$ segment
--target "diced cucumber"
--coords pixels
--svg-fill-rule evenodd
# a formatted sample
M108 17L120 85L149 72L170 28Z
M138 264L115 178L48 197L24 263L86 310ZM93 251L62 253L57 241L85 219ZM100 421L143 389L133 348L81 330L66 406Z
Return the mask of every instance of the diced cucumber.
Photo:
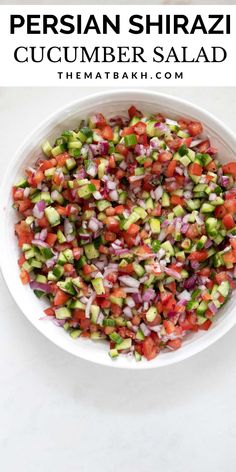
M123 342L119 342L121 343L116 344L116 348L118 351L122 350L126 350L130 349L132 345L132 341L131 338L127 338L123 340L121 341Z
M226 279L226 281L222 281L218 288L218 292L220 292L220 293L225 299L228 296L230 287L229 283Z
M137 263L133 263L133 266L134 270L138 277L142 277L144 275L145 271L145 270L142 266L141 264Z
M151 231L153 234L157 234L160 233L160 220L156 218L150 218L149 222L151 230Z
M49 222L51 226L56 226L60 224L60 216L58 212L53 207L49 206L50 207L45 208L45 215Z
M174 207L173 210L174 213L176 217L180 217L184 215L185 213L184 209L180 206L182 205L178 205Z
M102 212L107 208L111 206L111 203L109 201L105 200L98 200L100 201L96 202L97 207L100 212Z
M94 259L99 257L99 252L95 247L93 243L91 243L84 246L85 254L88 260Z
M157 315L157 310L155 306L153 306L149 308L146 314L146 318L148 322L153 322Z
M206 311L208 307L207 303L204 301L202 301L197 308L196 312L199 316L203 315Z
M71 316L71 311L66 307L61 307L56 309L55 310L55 315L57 319L62 320L66 319L71 318L72 314Z
M95 291L96 291L96 294L101 295L101 294L105 294L105 289L103 283L103 279L101 278L96 278L92 280L91 281L93 286Z
M169 195L165 192L163 192L161 203L163 207L169 207L170 205L170 200Z
M90 317L92 324L96 324L100 309L99 306L95 305L91 305L90 310L91 315Z
M162 249L164 249L167 255L170 256L174 256L174 250L170 242L168 241L166 241L161 244Z
M109 355L111 358L115 358L118 357L119 354L117 349L110 349L109 351Z

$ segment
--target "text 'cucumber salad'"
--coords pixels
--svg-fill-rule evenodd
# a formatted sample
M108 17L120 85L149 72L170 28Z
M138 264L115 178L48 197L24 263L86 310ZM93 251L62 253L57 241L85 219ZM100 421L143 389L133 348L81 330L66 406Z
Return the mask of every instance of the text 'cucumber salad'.
M236 175L236 161L221 166L217 151L203 133L203 128L200 122L183 119L172 120L159 114L147 116L131 105L127 116L115 116L108 120L100 112L82 122L76 130L64 130L54 143L46 142L43 146L44 156L25 170L25 177L13 187L14 207L22 217L15 227L21 254L19 259L20 275L23 284L29 284L38 298L45 297L49 304L44 313L73 338L83 337L108 341L109 355L114 359L120 354L132 354L138 362L143 356L149 360L155 358L161 350L175 350L181 347L185 335L191 331L208 330L218 310L226 301L235 287L236 239L236 190L233 185Z

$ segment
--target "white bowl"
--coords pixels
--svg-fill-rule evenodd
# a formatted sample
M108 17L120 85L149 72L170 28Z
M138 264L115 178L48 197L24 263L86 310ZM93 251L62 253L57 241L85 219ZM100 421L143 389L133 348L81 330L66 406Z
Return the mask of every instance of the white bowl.
M206 348L228 331L235 323L236 318L234 311L236 300L236 294L234 294L217 316L210 330L206 332L202 331L187 336L180 350L169 352L162 352L158 357L151 361L136 362L133 358L122 356L115 360L110 359L108 352L108 344L104 342L93 341L82 339L73 340L64 330L59 328L49 321L40 319L44 316L43 309L46 305L43 301L36 298L32 290L27 286L22 285L19 278L19 270L17 262L19 251L14 233L14 224L18 219L16 212L12 209L11 190L12 185L24 174L25 167L34 163L38 155L41 144L47 137L51 142L60 134L63 129L75 128L79 121L96 112L101 112L108 117L117 114L124 114L132 103L145 113L160 112L171 118L184 117L201 121L207 134L211 137L212 142L219 150L220 159L224 162L235 159L234 152L236 148L236 137L227 127L209 113L195 105L178 98L154 92L146 92L142 90L121 90L95 94L73 102L56 112L39 125L24 142L11 160L1 185L0 228L1 248L0 257L2 273L10 291L17 304L28 319L39 331L61 348L79 357L101 364L114 367L138 369L154 368L174 363L189 357Z

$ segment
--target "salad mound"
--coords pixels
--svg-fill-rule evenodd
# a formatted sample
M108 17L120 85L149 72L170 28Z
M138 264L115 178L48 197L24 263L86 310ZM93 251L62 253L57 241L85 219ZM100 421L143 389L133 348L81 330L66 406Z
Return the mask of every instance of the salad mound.
M127 116L114 116L108 121L100 112L80 123L78 129L63 131L52 147L48 140L43 146L42 158L25 170L25 177L13 187L14 207L22 217L15 227L21 254L19 259L20 275L23 284L28 284L39 298L44 297L50 305L44 313L73 338L83 337L108 341L110 357L115 358L120 354L133 354L138 362L143 356L149 360L155 358L162 349L177 350L188 332L209 329L219 308L224 304L235 287L236 239L236 190L233 185L236 175L236 161L221 165L217 158L217 150L204 134L201 122L184 119L173 120L158 114L147 116L131 105Z

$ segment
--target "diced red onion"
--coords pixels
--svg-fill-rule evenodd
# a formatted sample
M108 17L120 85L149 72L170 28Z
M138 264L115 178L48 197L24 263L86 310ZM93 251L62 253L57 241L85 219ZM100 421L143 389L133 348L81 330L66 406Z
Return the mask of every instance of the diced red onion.
M111 181L107 181L107 187L109 190L113 190L116 189L117 185L115 182L110 180Z
M85 316L86 318L90 318L90 312L91 306L93 302L96 297L96 293L94 291L90 296L87 302L85 310Z
M217 195L214 193L210 193L209 196L209 201L215 201L217 199Z
M185 290L178 294L177 297L180 300L185 300L189 301L191 299L191 295L185 288Z
M154 289L150 288L146 290L145 289L144 295L143 293L142 300L145 302L149 302L154 299L156 294L155 293Z
M138 288L130 287L124 287L124 291L127 293L133 293L131 294L135 293L139 293L139 289Z
M132 316L132 311L130 307L128 306L126 306L123 310L123 314L127 317L125 318L131 319L133 315Z
M127 297L125 301L126 305L128 305L128 307L133 308L135 305L135 303L132 297Z
M215 302L210 302L212 303L209 303L208 307L213 314L214 316L217 312L217 308L215 304L213 303Z
M181 228L181 233L185 234L188 230L189 226L189 224L183 224Z
M198 276L194 275L189 278L184 280L183 285L185 289L190 290L194 288L196 284L197 278L197 277Z
M117 190L114 190L110 192L109 195L112 201L118 201L119 197Z
M44 216L44 212L46 205L44 201L42 200L41 200L35 204L32 211L34 217L38 219L40 219Z
M97 166L94 162L90 162L90 163L86 171L88 175L92 176L90 177L95 177L97 173Z
M133 293L132 297L135 303L136 304L140 304L142 302L141 293L140 295L139 291L135 292L137 293Z
M168 275L178 280L181 280L181 276L180 273L172 269L165 267L164 268L164 272Z
M141 329L144 335L145 336L149 336L151 333L150 329L147 327L145 323L141 323L140 326Z
M119 277L119 281L120 281L125 285L129 287L138 288L140 284L139 280L135 279L135 278L128 275L124 275Z
M42 283L35 281L31 281L29 285L32 290L37 290L41 291L45 293L51 293L52 291L52 286L50 284L46 283Z
M28 197L30 193L30 189L31 188L27 187L24 189L23 196L24 194L24 198L28 198Z
M92 219L91 218L88 224L88 228L92 230L94 232L96 232L99 228L98 224Z
M42 241L39 239L33 239L32 242L33 245L40 248L40 247L45 248L49 248L49 246L46 242Z

